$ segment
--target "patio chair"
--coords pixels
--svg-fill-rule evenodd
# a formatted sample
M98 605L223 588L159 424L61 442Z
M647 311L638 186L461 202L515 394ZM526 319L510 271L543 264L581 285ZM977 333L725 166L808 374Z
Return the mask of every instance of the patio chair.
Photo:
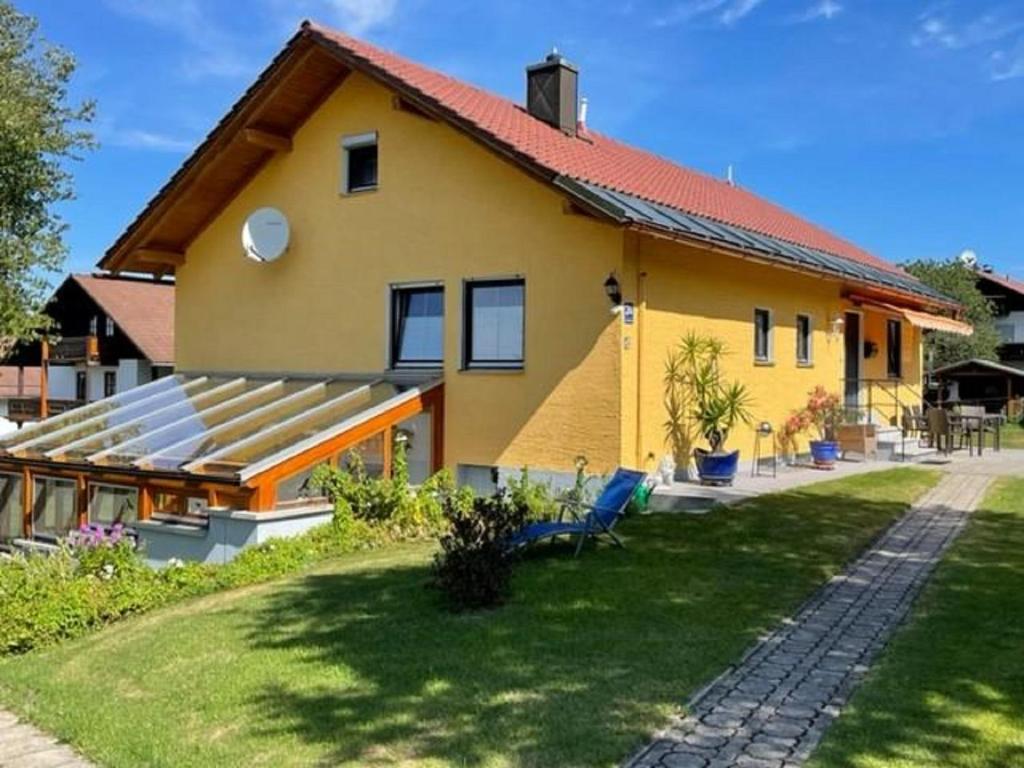
M562 504L558 521L542 521L527 525L507 542L509 549L524 547L544 539L552 539L562 535L579 537L574 556L579 556L586 539L606 535L620 548L624 548L622 541L612 531L639 487L647 479L644 472L619 468L592 505L571 500ZM564 519L567 512L573 520Z
M915 435L919 436L928 432L928 422L926 414L922 412L922 407L916 404L912 404L905 407L902 414L902 428L904 433L908 435Z
M958 448L962 449L966 443L971 454L973 455L973 437L970 431L963 428L963 423L956 415L944 409L938 408L932 408L927 413L929 443L933 447L948 455L952 453L954 439L958 439Z

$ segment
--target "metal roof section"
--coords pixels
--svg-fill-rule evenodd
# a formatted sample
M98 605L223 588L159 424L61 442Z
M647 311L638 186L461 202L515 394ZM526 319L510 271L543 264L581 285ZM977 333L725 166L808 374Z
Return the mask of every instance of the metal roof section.
M400 406L443 383L435 374L416 378L347 375L312 377L298 376L240 376L221 374L176 374L36 424L28 438L22 432L0 442L0 457L28 460L55 466L94 466L109 471L172 473L203 479L243 483L278 464L334 438Z
M861 263L823 251L792 243L738 227L680 211L667 206L566 176L559 176L553 183L580 201L597 209L620 224L650 227L671 233L757 253L779 262L830 274L838 277L890 288L946 304L953 303L950 298L909 276Z

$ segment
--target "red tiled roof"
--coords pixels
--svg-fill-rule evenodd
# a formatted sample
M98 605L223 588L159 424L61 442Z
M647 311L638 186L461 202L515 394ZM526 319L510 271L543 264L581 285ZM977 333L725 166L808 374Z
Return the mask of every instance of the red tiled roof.
M511 101L324 26L306 22L305 29L417 91L450 110L479 130L550 171L596 184L697 215L899 273L899 268L746 190L676 164L658 156L611 139L588 128L584 136L574 138L528 114L524 108Z
M151 362L158 364L174 364L174 284L146 280L77 274L73 278L113 320Z

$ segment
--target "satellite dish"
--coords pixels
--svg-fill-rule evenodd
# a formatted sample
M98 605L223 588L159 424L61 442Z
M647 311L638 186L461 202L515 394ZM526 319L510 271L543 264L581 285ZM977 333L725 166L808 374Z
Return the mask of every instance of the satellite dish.
M966 249L959 255L959 261L965 266L972 269L976 267L978 263L978 258L976 252L970 249Z
M271 207L265 207L256 210L247 218L242 230L242 242L245 254L250 259L263 263L275 261L286 251L289 243L289 227L287 219L281 211Z

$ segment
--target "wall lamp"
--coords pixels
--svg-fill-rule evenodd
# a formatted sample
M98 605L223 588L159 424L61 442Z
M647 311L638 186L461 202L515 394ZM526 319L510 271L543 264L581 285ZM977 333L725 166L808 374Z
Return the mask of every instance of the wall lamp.
M613 305L617 307L622 304L622 296L620 284L613 271L604 282L604 289L606 294Z
M832 336L838 336L843 332L845 321L842 315L838 313L834 313L830 320L830 328Z

